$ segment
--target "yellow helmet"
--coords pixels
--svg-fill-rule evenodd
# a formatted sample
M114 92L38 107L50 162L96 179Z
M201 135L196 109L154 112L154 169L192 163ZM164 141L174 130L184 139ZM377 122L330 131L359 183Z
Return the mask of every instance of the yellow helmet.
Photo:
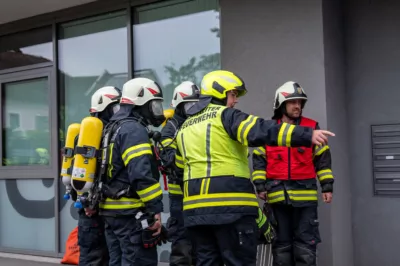
M244 96L247 92L244 82L238 75L233 73L229 71L220 70L210 72L204 76L201 85L201 89L200 94L206 96L210 96L218 99L223 100L227 97L226 93L229 91L236 90L238 93L238 97Z
M166 119L165 120L162 124L161 126L164 127L168 119L172 118L174 114L174 109L166 109L168 110L164 110L164 115Z

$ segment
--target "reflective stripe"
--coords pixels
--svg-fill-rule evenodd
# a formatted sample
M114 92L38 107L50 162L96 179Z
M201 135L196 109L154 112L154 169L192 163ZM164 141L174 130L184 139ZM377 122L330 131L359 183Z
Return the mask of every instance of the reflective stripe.
M258 180L266 180L266 171L264 170L255 170L257 171L253 171L252 175L252 179L253 181Z
M114 143L111 143L110 146L109 156L108 169L108 177L111 178L112 178L112 174L113 166L112 161L113 151Z
M324 169L326 170L321 170L317 172L317 174L319 181L322 181L328 179L332 179L334 178L333 175L332 171L329 169Z
M188 189L188 183L190 182L185 182L184 185L184 197L188 197L189 196Z
M121 199L115 200L107 198L105 201L100 203L99 206L102 209L125 209L140 208L145 206L143 202L139 199L129 198L122 197Z
M278 136L278 146L283 146L290 147L291 145L291 138L293 131L295 127L294 125L291 125L287 123L282 123L282 125L279 131Z
M248 134L251 129L254 125L256 123L257 117L252 115L249 115L247 119L241 122L238 128L237 136L237 140L241 143L246 146L248 145L248 139L247 141Z
M184 207L183 205L183 210L187 210L191 209L208 207L231 206L251 206L258 207L258 202L257 198L255 194L247 193L216 193L212 194L200 195L185 197L183 201Z
M201 195L206 194L208 194L208 192L210 184L210 178L204 178L202 181L201 185L200 192Z
M122 154L122 158L124 162L125 166L129 164L130 160L136 157L142 156L143 155L148 154L152 155L152 151L151 146L149 143L144 143L142 144L136 145L129 148L125 150L126 151Z
M209 177L211 176L211 156L210 145L211 139L210 141L211 135L211 125L212 124L208 123L206 133L206 147L207 165L207 169L206 176Z
M267 218L260 208L258 210L258 216L256 220L258 227L261 228L265 223L267 219Z
M274 203L282 201L286 200L285 199L285 195L283 189L282 191L278 191L270 193L267 193L268 201L270 203Z
M168 184L168 190L170 194L179 195L183 195L182 189L181 189L180 185L176 184Z
M168 147L167 146L171 148L175 149L177 148L176 144L174 140L170 138L168 138L162 141L161 142L162 146L161 147L161 151L164 148Z
M317 191L315 190L288 190L287 192L289 196L290 199L294 201L316 201L318 200L317 195Z
M162 195L162 191L161 187L159 183L157 183L143 190L137 191L137 193L140 197L143 202L147 202L152 200L161 195Z
M314 152L314 156L318 156L322 154L324 152L329 149L329 146L327 145L323 145L319 146L315 146Z
M256 147L258 148L254 149L253 153L258 156L263 156L265 159L266 155L266 151L264 147Z
M186 153L186 151L184 141L184 135L185 134L181 133L181 142L183 151L183 155L186 159L187 158ZM187 165L188 169L188 179L192 178L191 177L191 170L189 162Z
M184 168L184 165L183 158L176 153L175 154L175 162L176 166L180 168Z

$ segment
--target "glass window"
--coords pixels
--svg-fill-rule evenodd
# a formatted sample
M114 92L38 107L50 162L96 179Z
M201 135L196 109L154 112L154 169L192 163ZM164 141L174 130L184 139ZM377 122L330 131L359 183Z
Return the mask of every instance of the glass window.
M59 43L59 63L61 91L60 122L60 126L61 148L64 144L65 131L71 123L80 123L83 118L89 115L90 101L92 94L98 89L105 86L115 86L121 88L128 78L128 58L127 19L126 12L114 13L71 22L61 25L59 31L60 36ZM73 203L62 198L65 192L65 187L60 183L60 193L61 197L60 208L60 238L61 252L65 251L65 243L71 231L77 224L77 209L73 207Z
M61 136L64 136L63 131L72 123L80 123L83 118L89 115L90 99L93 93L98 89L104 86L116 86L122 89L122 85L127 81L128 75L127 33L126 16L125 12L114 13L82 20L76 21L61 25L59 32L60 36L59 45L59 66L61 83L64 90L61 94Z
M0 180L0 215L1 219L0 228L0 246L10 248L34 250L55 252L55 234L56 230L55 226L54 183L53 179L35 179L31 180Z
M170 108L174 88L183 81L188 80L200 85L201 79L206 73L220 68L219 10L217 0L197 0L195 1L181 1L176 4L162 3L137 9L134 16L137 23L133 26L134 54L134 77L142 76L156 80L163 90L164 94L164 108Z
M53 60L52 31L50 26L45 28L41 28L5 36L0 37L0 70L42 63L52 62Z
M188 80L198 85L205 73L215 70L220 69L219 9L217 0L195 0L191 1L170 1L138 8L133 15L135 22L133 26L133 37L134 77L146 77L157 81L163 89L164 97L164 109L170 108L174 88L182 82ZM169 262L170 244L159 247L159 262ZM166 222L169 216L169 198L164 195L164 212L161 219Z
M48 78L44 77L35 79L4 83L2 88L3 104L3 165L7 166L14 165L18 166L27 165L50 165L50 159L49 153L50 149L50 136L49 115L49 97Z

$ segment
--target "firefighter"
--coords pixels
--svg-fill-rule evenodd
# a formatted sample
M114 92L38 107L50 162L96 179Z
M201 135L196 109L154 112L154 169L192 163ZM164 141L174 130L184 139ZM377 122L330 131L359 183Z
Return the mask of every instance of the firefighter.
M277 239L273 245L274 265L287 266L312 266L316 265L316 249L321 240L319 235L317 207L318 203L316 177L318 177L322 190L323 202L331 203L334 179L331 169L331 156L329 146L325 144L293 148L289 147L285 148L269 146L260 147L254 150L253 157L253 181L260 198L267 199L273 210L274 215L277 221ZM289 81L278 88L275 95L274 114L272 118L279 124L298 125L315 129L319 129L318 122L302 116L302 111L307 101L307 96L302 88L298 83Z
M180 155L184 166L183 189L184 197L183 204L184 222L196 246L196 255L197 265L203 266L224 264L229 265L256 265L258 230L256 220L258 216L258 201L250 177L247 158L248 152L248 147L256 147L264 144L294 147L304 146L309 147L313 144L327 143L327 135L334 135L333 133L284 123L278 124L274 121L268 121L232 108L237 102L238 97L245 95L247 91L243 80L233 72L218 70L209 73L204 76L201 85L201 95L198 103L188 110L189 117L182 125L177 136L177 159Z
M96 265L103 266L107 266L109 258L108 253L107 246L104 234L104 224L101 218L98 214L98 208L90 209L87 207L78 209L78 243L80 250L79 265L86 266ZM110 119L119 109L119 102L121 94L120 90L117 87L107 86L99 89L92 95L91 99L90 116L99 118L102 121L104 125L108 123ZM71 191L72 200L77 201L77 194L75 190ZM77 143L79 135L75 139L75 147Z
M110 140L107 157L108 166L107 170L108 182L103 185L103 195L106 199L100 203L100 215L104 216L107 243L110 255L110 266L139 266L143 265L152 266L158 265L157 246L160 242L161 232L161 214L163 210L162 197L162 191L159 181L159 173L150 142L148 126L158 127L165 119L162 106L163 96L160 86L152 80L145 78L136 78L124 83L120 105L120 111L112 117L110 122L106 129L104 134L110 136Z
M171 106L175 109L173 117L167 120L166 124L161 131L162 135L161 140L161 157L164 163L168 177L168 188L170 204L170 217L167 222L167 228L169 232L169 240L171 243L170 266L184 266L193 265L194 261L192 257L192 243L184 227L182 211L183 207L183 193L181 187L181 178L178 178L174 163L181 164L181 158L177 158L175 163L176 145L175 136L181 126L187 117L186 111L197 102L199 97L199 89L195 84L189 81L184 81L174 89Z

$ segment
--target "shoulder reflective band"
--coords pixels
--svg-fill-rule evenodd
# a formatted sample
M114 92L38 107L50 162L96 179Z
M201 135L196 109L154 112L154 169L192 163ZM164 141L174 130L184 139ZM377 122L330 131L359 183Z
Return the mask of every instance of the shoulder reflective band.
M212 194L201 195L191 196L185 197L183 201L184 207L183 205L183 210L195 209L196 208L230 206L248 206L259 207L257 198L255 194L249 193L214 193Z
M162 146L161 147L161 151L164 148L169 147L175 149L177 148L176 144L174 140L170 138L166 138L168 139L163 139L165 140L161 141Z
M291 125L287 123L282 123L278 134L278 138L277 143L278 141L278 146L283 146L290 147L291 143L291 139L293 131L295 127L294 125Z
M248 134L251 129L254 125L256 123L257 117L252 115L249 115L245 120L241 122L238 128L237 135L237 140L241 143L246 146L248 145L248 139L247 141Z
M318 200L317 195L317 191L315 190L287 190L290 200L297 201L316 201Z
M266 178L266 171L264 170L255 170L256 171L253 171L252 175L252 179L253 181L260 180L264 180L265 182Z
M328 179L332 179L334 178L333 175L332 171L329 169L324 169L326 170L321 170L317 172L317 174L319 181L322 181Z
M159 183L157 183L145 189L136 191L137 193L140 197L143 202L147 202L152 200L162 195L162 191L161 187Z
M150 143L145 143L137 145L136 145L129 148L125 150L123 154L122 153L122 158L124 162L125 166L129 164L130 160L134 159L133 158L141 156L147 154L152 155L152 149Z

